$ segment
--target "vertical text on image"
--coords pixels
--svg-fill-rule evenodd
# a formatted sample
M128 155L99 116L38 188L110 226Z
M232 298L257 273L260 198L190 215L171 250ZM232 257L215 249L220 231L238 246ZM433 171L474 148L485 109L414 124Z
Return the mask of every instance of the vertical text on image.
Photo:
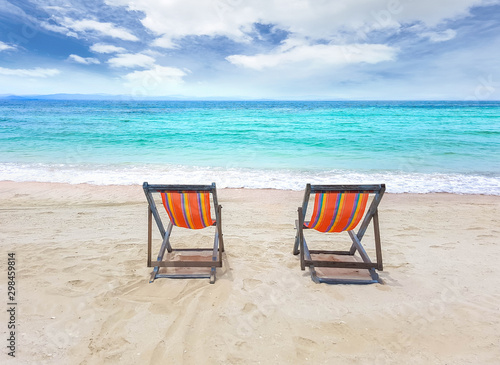
M7 295L8 299L7 304L7 311L9 314L8 319L7 330L7 343L8 355L15 358L16 346L16 311L17 307L16 298L16 260L15 253L11 252L12 253L8 253L7 262Z

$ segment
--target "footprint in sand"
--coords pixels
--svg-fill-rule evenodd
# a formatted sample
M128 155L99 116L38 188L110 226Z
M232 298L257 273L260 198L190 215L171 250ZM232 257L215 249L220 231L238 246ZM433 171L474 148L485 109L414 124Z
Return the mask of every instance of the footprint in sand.
M480 234L482 235L477 235L477 238L492 238L496 237L496 236L489 234Z
M168 356L167 357L167 352L166 345L164 340L161 340L155 347L151 356L150 363L153 364L160 363L165 360Z
M257 306L255 304L251 303L246 303L242 311L245 313L249 313L256 310L257 308Z
M243 289L246 290L251 290L255 289L258 285L262 284L262 281L255 279L250 278L248 279L244 279L243 282Z
M436 248L448 250L453 248L457 245L456 244L455 242L447 242L445 243L432 245L428 247L432 248Z
M389 287L391 286L385 285L376 285L376 289L382 291L390 291L393 290ZM384 279L380 279L384 281L384 284L386 284L386 280Z
M319 347L318 346L317 342L311 339L300 336L296 337L294 337L293 340L296 346L296 353L298 358L304 360L314 354L315 350Z
M86 283L84 281L80 280L69 280L71 281L66 282L72 286L74 286L79 287L86 286Z

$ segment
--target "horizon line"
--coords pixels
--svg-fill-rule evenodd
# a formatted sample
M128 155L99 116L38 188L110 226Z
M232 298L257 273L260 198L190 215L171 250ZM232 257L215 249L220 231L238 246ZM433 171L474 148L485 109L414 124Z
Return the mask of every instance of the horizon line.
M178 95L165 96L135 96L124 94L95 94L73 93L57 93L53 94L6 94L0 95L0 100L83 100L102 100L117 101L121 100L126 101L216 101L310 101L353 102L387 102L391 101L408 102L416 101L423 102L499 102L500 99L426 99L422 98L406 99L365 99L361 98L357 99L352 98L346 99L339 98L313 97L291 98L280 97L272 98L229 97L222 96L206 97L202 97Z

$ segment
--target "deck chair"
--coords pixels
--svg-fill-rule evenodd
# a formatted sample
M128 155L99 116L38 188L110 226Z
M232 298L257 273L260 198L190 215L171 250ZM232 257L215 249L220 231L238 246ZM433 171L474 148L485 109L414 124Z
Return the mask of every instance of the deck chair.
M144 182L143 187L148 203L148 254L147 267L154 267L151 277L150 284L157 278L209 278L212 285L216 279L216 267L222 267L222 253L224 249L221 221L221 206L217 203L216 184L209 185L154 185ZM187 248L173 249L170 243L170 237L174 226L189 229L203 229L212 226L216 227L213 248ZM152 218L154 218L162 239L162 243L156 261L152 261ZM159 194L169 220L167 229L165 229L153 196L155 192ZM181 270L188 271L192 269L177 269L179 268L210 268L209 273L197 273L191 273L167 272ZM210 196L211 194L215 213L215 219L212 218L210 206ZM160 272L160 268L166 268L167 273ZM183 253L190 260L182 260ZM206 256L206 251L212 252L211 256Z
M378 206L385 191L385 184L373 185L313 185L307 184L302 206L298 208L298 219L296 223L296 234L293 252L294 256L300 253L300 262L301 270L308 266L310 270L312 280L317 283L342 284L367 284L379 282L379 277L375 269L382 271L383 267L378 216ZM352 241L349 251L309 250L304 235L304 230L312 229L325 233L347 231ZM369 276L349 278L340 276L336 277L322 277L317 274L315 267L338 268L345 272L354 273L351 269L364 272L368 271ZM368 226L373 221L374 230L376 261L372 262L361 242ZM314 207L309 221L305 221L310 195L314 194ZM371 203L366 211L367 203L371 199ZM358 232L353 231L360 224ZM324 271L333 271L329 269Z

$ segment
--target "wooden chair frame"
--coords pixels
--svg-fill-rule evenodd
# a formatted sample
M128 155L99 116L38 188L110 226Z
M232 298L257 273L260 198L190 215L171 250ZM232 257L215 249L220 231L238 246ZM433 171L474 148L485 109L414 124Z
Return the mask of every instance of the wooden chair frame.
M294 256L300 253L300 260L301 270L305 270L306 265L310 268L311 277L313 281L317 283L342 284L368 284L380 282L379 277L375 269L382 271L383 267L381 246L378 213L378 206L385 191L385 184L369 185L315 185L307 184L305 191L304 198L302 206L298 208L298 220L296 220L296 230L297 230L293 252ZM345 193L349 192L358 193L373 193L374 197L362 220L359 225L359 229L356 234L353 230L347 231L352 241L349 251L309 250L304 235L304 229L310 229L306 226L310 222L305 222L305 218L310 195L322 192L330 192ZM347 279L327 277L319 277L316 272L315 267L320 267L354 269L365 269L369 271L371 279ZM375 262L372 262L361 242L368 226L373 219L376 256ZM320 260L313 260L310 254L319 254L344 255L353 256L357 251L363 262Z
M218 203L215 183L208 185L155 185L144 182L143 187L148 203L148 252L147 267L155 267L151 275L150 284L157 278L176 278L180 279L189 278L209 278L211 285L216 281L216 267L222 267L222 252L224 252L224 247L221 220L221 207ZM208 192L212 194L212 198L215 211L215 221L212 225L216 227L215 232L214 243L212 248L195 248L173 249L170 243L170 237L173 227L171 220L165 230L152 193L168 192ZM206 261L168 260L164 260L165 252L202 251L212 251L211 259ZM159 274L160 267L211 267L210 274ZM154 218L162 238L162 244L157 257L157 261L152 261L152 221Z

